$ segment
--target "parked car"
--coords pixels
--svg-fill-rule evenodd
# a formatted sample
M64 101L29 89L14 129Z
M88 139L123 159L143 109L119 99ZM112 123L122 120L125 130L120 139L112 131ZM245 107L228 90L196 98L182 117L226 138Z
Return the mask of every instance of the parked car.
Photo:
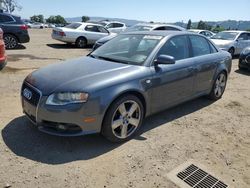
M7 49L13 49L17 47L18 43L26 43L30 41L30 38L28 32L28 26L24 24L20 17L16 16L6 13L0 13L0 28L3 30L4 34L3 36L4 38L5 45Z
M0 29L0 70L2 70L6 64L7 63L6 59L7 61L5 50L5 46L3 38L3 32L1 28Z
M21 100L24 113L39 130L50 134L62 136L75 136L96 133L100 133L113 142L119 142L127 140L134 136L142 124L144 117L200 96L206 95L213 100L217 100L221 98L225 90L228 76L231 70L232 57L229 53L218 49L206 37L188 32L144 31L121 34L112 40L88 55L88 56L58 64L54 64L43 68L32 73L24 80L21 90Z
M246 48L241 52L239 59L239 69L246 69L250 70L250 46Z
M127 28L125 23L114 21L103 21L99 23L102 25L108 30L113 33L118 33L122 32Z
M242 51L245 48L249 46L250 46L250 32L242 31L223 31L211 37L212 41L221 49L229 52L232 56L237 55L239 55Z
M30 23L30 28L35 29L41 29L45 28L45 24L43 23L35 22L31 24Z
M186 29L183 28L175 25L163 24L158 24L144 23L140 23L126 29L124 32L128 32L143 31L163 30L181 31L185 31ZM98 48L115 37L117 36L115 35L109 35L111 36L104 37L96 41L95 45L93 46L93 50L97 49Z
M90 23L86 23L77 22L70 24L67 26L60 28L54 28L52 33L52 37L53 39L68 43L75 43L77 47L82 48L83 48L90 44L93 44L99 39L106 36L111 35L111 34L104 26L96 24Z
M200 34L205 36L209 38L210 38L216 34L208 30L204 30L194 29L189 29L188 31Z

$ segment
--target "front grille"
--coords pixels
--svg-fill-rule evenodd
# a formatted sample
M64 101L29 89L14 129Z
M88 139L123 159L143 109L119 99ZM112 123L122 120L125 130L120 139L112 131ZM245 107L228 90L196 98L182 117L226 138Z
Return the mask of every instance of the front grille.
M31 104L35 106L37 106L40 99L41 95L38 90L28 84L24 82L22 87L21 94L23 98L24 99ZM31 95L31 96L27 98L27 96L25 96L24 91L24 90L28 91L26 90L30 91Z

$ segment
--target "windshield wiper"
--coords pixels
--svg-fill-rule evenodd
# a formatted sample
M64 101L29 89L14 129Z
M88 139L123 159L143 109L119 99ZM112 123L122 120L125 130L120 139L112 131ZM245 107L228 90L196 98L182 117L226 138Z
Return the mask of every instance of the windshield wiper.
M127 61L122 60L114 59L108 57L100 56L96 56L96 58L101 59L108 61L111 61L119 63L128 64L130 63Z

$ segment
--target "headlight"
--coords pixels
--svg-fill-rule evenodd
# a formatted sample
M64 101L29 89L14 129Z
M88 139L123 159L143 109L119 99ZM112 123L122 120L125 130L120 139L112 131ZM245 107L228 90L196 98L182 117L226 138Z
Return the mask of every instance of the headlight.
M46 102L47 105L64 105L78 103L83 103L87 102L88 96L89 96L88 93L78 92L63 92L61 93L56 93L49 96Z
M242 54L246 55L246 54L250 53L250 48L245 48L242 52Z

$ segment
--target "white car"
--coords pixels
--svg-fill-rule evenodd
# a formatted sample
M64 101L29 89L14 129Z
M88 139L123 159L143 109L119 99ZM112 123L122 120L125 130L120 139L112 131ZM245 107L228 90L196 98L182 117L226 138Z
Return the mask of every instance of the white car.
M216 34L208 30L204 30L194 29L189 29L188 31L200 34L207 37L208 38L210 38Z
M102 25L111 32L114 33L118 33L123 32L127 28L125 23L123 23L115 21L101 21L100 24Z
M82 48L87 47L85 46L93 44L99 39L109 35L113 35L103 26L98 24L90 23L75 22L68 25L64 27L54 28L52 32L52 38L66 43L75 43L77 47Z
M245 48L249 46L250 46L250 32L244 31L232 30L230 31L224 31L217 34L212 37L211 38L214 43L221 49L229 52L232 56L237 55L239 55L243 50Z
M37 29L41 29L45 28L45 25L43 23L35 22L33 23L32 23L28 26L31 28Z

